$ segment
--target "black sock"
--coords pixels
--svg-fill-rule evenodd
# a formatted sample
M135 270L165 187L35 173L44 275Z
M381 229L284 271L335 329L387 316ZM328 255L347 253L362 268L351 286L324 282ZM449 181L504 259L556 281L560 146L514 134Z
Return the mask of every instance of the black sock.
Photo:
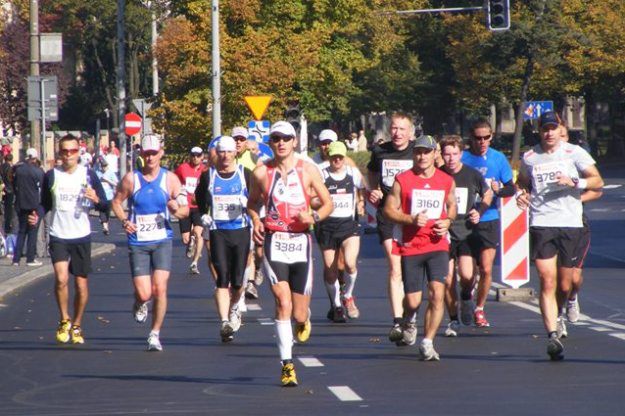
M471 295L471 291L469 290L465 292L464 290L462 291L461 292L461 300L465 301L470 300L471 300L472 296Z
M556 331L553 331L548 333L548 337L549 339L554 338L558 338L557 333Z
M393 321L394 324L401 324L403 320L403 318L394 318Z
M457 314L453 314L455 315L450 315L449 317L450 321L458 321L458 317Z

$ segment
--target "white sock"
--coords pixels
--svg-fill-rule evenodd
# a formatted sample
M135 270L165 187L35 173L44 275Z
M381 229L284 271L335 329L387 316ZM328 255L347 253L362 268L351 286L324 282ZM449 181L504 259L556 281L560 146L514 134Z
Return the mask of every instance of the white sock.
M421 343L424 345L433 345L433 341L432 339L424 338Z
M354 274L345 273L345 277L344 296L346 298L351 298L353 295L353 291L355 286L355 282L357 277L357 270Z
M333 283L329 283L325 281L324 282L326 289L332 303L333 303L334 307L339 307L341 306L340 297L340 286L337 278L337 280Z
M275 328L277 339L277 344L280 353L280 357L282 361L287 360L292 360L293 330L292 332L291 320L279 320L275 319Z
M159 337L160 333L160 331L152 330L151 331L149 335L154 335L158 337Z
M244 272L243 281L242 287L246 287L248 282L251 281L252 277L252 273L253 267L249 266L247 266Z

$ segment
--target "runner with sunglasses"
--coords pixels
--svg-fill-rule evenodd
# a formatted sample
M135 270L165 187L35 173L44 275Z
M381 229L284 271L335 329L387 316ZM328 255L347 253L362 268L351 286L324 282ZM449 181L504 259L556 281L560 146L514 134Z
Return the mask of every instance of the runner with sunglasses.
M310 226L326 218L333 210L332 200L315 166L295 156L296 140L296 131L289 122L280 121L273 124L270 130L270 144L275 158L266 164L255 169L252 176L248 206L248 211L253 223L253 237L256 243L263 244L265 254L263 266L276 302L275 326L276 338L282 364L281 382L283 386L297 386L297 381L292 357L293 335L291 319L295 320L295 329L297 340L302 343L308 340L311 332L310 313L309 307L313 280ZM310 196L313 191L321 204L315 212L310 209ZM264 221L260 219L259 210L261 204L265 205L266 213Z
M492 272L497 248L500 243L500 224L498 208L498 197L509 197L515 194L512 170L504 154L490 147L493 137L491 124L487 121L482 119L475 122L471 129L471 138L469 151L463 152L462 163L479 171L485 179L488 186L492 189L494 196L489 208L481 214L479 223L475 224L469 241L479 267L479 281L477 285L477 297L475 305L467 293L462 294L461 313L462 324L470 325L472 319L477 327L486 327L490 326L484 310L492 280Z

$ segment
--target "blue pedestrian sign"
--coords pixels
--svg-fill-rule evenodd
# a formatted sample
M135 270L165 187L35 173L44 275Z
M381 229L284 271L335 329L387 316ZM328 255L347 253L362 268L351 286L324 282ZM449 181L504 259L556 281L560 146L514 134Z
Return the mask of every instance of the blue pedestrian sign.
M548 111L554 111L553 101L527 101L524 112L524 120L530 120L539 119L541 114Z
M271 123L266 120L257 120L248 122L248 140L254 140L260 143L267 143L269 140L269 134Z

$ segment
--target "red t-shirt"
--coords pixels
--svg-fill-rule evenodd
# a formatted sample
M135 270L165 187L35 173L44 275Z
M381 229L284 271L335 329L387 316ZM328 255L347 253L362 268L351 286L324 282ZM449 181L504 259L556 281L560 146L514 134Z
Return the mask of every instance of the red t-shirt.
M178 167L175 171L175 173L181 181L182 186L186 189L187 193L187 197L190 208L198 208L197 204L193 204L194 198L195 190L199 181L199 179L203 171L205 170L203 164L198 164L195 168L191 166L187 161Z
M434 176L427 178L418 175L411 169L397 175L395 180L401 187L401 203L402 211L413 216L425 211L429 218L425 227L418 227L414 225L400 225L400 232L393 241L393 253L405 256L423 254L436 251L449 251L449 240L447 236L439 236L435 234L433 227L436 220L447 218L446 201L453 184L453 178L439 169L435 169Z

